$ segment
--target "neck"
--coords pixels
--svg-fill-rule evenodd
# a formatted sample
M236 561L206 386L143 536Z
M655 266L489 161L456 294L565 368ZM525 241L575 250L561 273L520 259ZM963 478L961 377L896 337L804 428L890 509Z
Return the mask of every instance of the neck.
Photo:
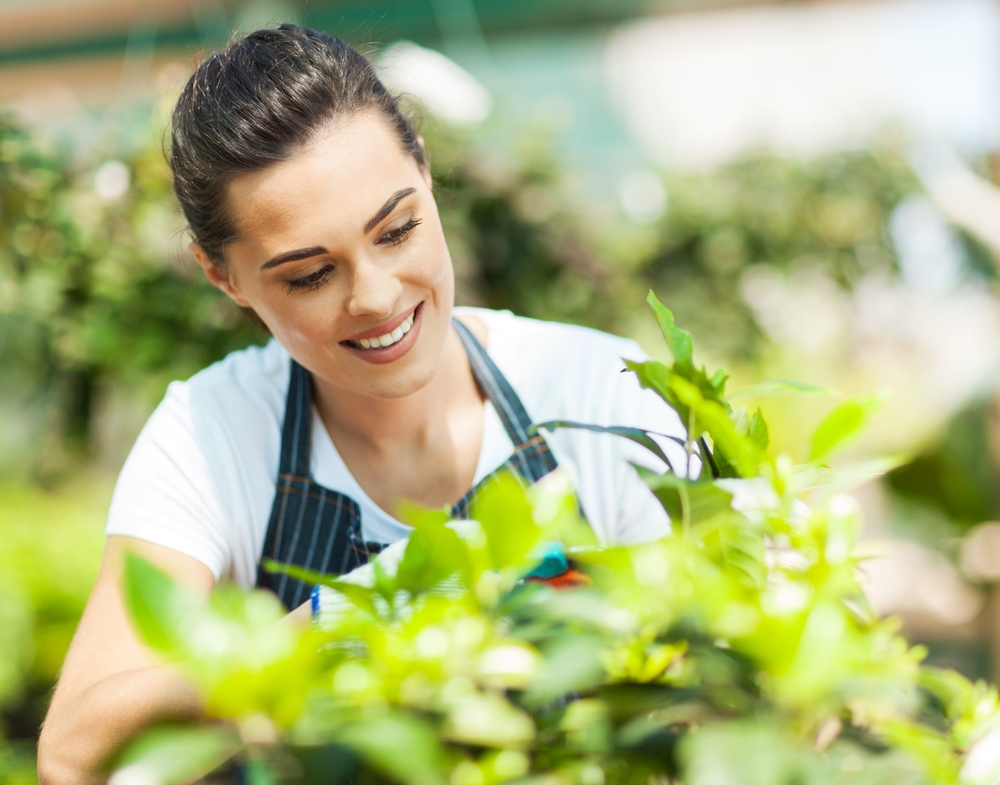
M464 348L453 328L448 334L441 363L431 381L415 393L398 399L377 399L330 385L314 377L315 405L327 429L343 438L365 443L372 451L390 453L403 445L418 447L427 443L432 434L439 433L446 422L448 407L466 391L468 385L476 386Z

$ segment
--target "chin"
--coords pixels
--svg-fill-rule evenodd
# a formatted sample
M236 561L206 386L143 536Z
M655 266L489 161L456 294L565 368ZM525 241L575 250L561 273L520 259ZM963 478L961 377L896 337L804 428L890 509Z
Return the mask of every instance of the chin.
M381 400L395 400L407 397L421 391L433 378L434 374L432 373L418 374L408 373L397 378L374 381L361 387L357 392L368 397Z

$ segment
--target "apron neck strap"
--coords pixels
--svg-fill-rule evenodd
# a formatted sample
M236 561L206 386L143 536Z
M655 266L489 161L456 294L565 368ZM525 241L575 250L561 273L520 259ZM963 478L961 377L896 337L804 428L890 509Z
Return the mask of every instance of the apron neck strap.
M495 409L515 448L521 447L531 440L530 430L532 421L516 392L494 363L472 332L460 321L453 317L452 322L462 342L467 354L473 374L478 384Z
M279 474L306 479L310 477L310 441L312 426L312 411L311 378L307 370L292 359L289 388L287 395L279 464Z

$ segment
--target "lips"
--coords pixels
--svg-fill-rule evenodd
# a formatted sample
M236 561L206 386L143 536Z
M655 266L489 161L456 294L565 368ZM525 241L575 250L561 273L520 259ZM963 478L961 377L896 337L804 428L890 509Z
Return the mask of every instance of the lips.
M413 325L415 316L415 309L403 323L392 330L379 336L370 339L366 338L350 342L354 347L367 350L388 347L398 342L409 332Z
M359 342L364 339L370 340L374 338L379 338L384 335L390 334L415 314L416 309L423 303L403 312L384 324L348 337L341 343L350 342Z
M422 322L422 302L410 310L406 311L384 324L353 336L340 342L341 347L364 361L379 365L392 362L406 354L416 342Z

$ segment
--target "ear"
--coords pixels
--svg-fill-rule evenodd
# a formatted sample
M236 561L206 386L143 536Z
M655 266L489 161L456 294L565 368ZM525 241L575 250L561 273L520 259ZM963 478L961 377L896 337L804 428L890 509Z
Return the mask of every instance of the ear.
M201 245L196 242L191 242L188 247L211 284L222 291L234 301L239 307L250 308L249 304L236 287L229 271L216 265Z

